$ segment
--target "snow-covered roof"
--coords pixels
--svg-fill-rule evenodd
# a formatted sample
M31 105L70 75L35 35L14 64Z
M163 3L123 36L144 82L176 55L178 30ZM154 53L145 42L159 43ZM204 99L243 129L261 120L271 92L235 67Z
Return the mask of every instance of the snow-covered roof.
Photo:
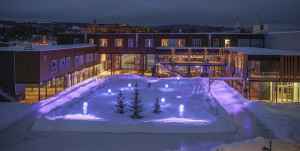
M232 51L236 52L240 52L249 55L300 55L300 52L294 51L285 50L271 49L266 48L248 47L212 47L158 47L155 49L164 50L168 50L172 49L179 50L186 50L191 49L191 50L208 49L206 50L215 49L223 49Z
M225 50L231 50L229 51L239 52L249 55L300 55L300 52L294 51L283 50L273 49L264 48L250 47L227 47L229 48L225 48Z
M44 51L55 50L66 49L75 48L79 48L95 46L97 45L89 44L70 44L68 45L32 45L33 50L24 50L25 46L21 46L5 47L0 47L0 51Z

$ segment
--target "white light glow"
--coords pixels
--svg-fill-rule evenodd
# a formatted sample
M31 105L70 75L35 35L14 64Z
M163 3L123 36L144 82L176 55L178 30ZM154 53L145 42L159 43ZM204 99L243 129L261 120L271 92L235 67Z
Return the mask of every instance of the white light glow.
M121 91L123 91L123 88L121 88Z
M165 102L165 98L161 98L161 102L164 103Z
M129 82L128 87L131 88L131 83L130 84Z
M183 97L181 96L176 96L177 99L178 97L178 99Z
M177 77L177 80L179 80L179 77Z
M89 103L85 102L83 104L83 115L87 115L87 108L88 104Z
M108 93L111 93L111 89L108 89Z
M86 103L85 101L83 104L84 107L87 107L88 105L87 101Z
M182 104L179 105L180 111L184 111L184 105Z
M168 84L165 84L165 88L168 88Z

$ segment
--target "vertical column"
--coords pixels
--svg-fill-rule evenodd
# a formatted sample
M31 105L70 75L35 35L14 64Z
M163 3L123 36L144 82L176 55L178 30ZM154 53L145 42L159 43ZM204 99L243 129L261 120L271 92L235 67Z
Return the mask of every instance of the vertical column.
M47 91L48 83L47 85L48 81L46 81L45 85L46 83L46 90L45 94L46 92L45 96L46 94L46 100L47 98Z
M250 95L248 96L250 101L251 97L250 99L251 93L251 82L249 80L248 90L249 88L248 92L249 94Z
M144 76L144 54L140 54L141 62L140 60L141 66L141 76Z
M111 77L113 74L113 55L112 53L110 58L111 62Z
M40 97L41 96L40 91L40 86L41 84L39 82L38 86L39 85L38 87L39 91L39 102L41 100Z
M155 73L157 79L158 77L158 65L157 64L158 54L156 52L155 59Z
M55 94L57 94L57 84L56 80L58 79L55 79L55 84L54 82L55 86Z

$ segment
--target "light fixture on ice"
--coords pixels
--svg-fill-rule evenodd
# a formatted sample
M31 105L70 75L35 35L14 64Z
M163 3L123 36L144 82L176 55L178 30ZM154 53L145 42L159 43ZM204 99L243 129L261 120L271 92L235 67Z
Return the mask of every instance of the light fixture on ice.
M165 102L165 98L161 98L161 102L164 103Z
M85 102L83 104L83 115L87 115L87 110L88 104L89 103Z
M183 97L181 96L176 96L177 99L178 97L178 99Z
M64 116L58 116L54 118L56 119L50 119L53 120L57 119L72 120L87 120L98 121L102 120L102 119L93 115L87 114L88 115L77 114L73 115L69 114Z
M184 106L185 105L181 104L179 106L179 117L183 118L181 117L183 117Z
M168 88L168 84L165 84L165 88Z
M111 95L111 89L108 89L108 95Z
M177 84L179 84L179 77L177 77Z
M131 87L131 83L128 84L129 90Z

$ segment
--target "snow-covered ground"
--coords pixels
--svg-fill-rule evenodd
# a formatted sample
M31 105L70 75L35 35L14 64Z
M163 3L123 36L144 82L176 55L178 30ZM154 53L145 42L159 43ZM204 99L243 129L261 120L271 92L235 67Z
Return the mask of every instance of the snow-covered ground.
M262 123L271 130L276 137L280 139L288 139L286 138L292 139L298 142L300 142L300 103L276 103L278 104L261 101L245 101L245 105L247 109L253 113L261 122Z
M243 150L247 149L260 151L263 146L268 147L270 138L274 138L266 132L270 130L278 140L272 139L272 150L299 150L299 144L285 138L292 139L299 142L299 103L279 104L257 101L247 101L235 90L222 81L215 81L212 85L212 93L207 93L207 80L203 82L204 78L182 79L178 85L176 79L160 79L130 75L119 75L101 79L90 79L74 86L49 99L34 104L0 103L0 128L6 128L0 131L0 148L7 151L14 150L78 150L172 150L185 150L189 151L208 150ZM129 82L133 85L138 82L143 103L146 109L143 113L144 119L131 119L128 111L122 115L116 114L114 105L119 91L122 87L127 103L131 101L133 89L128 89ZM162 114L152 114L152 106L156 97L165 98L167 103L162 104ZM88 115L82 115L82 105L84 101L88 101ZM182 118L178 108L180 104L185 105ZM123 132L121 133L85 133L90 130L101 132ZM151 133L183 133L181 134L149 134ZM147 134L141 133L123 133L127 132L142 132L147 130ZM148 82L152 83L151 89L146 86ZM112 95L106 94L110 87ZM198 132L198 134L189 134L193 132ZM167 83L169 88L164 88ZM266 139L257 136L262 136Z
M228 145L226 144L221 145L212 149L214 151L258 151L262 150L263 147L270 149L270 147L272 151L300 151L300 144L292 140L288 139L284 140L272 139L265 139L261 137L258 137L252 140L247 140L239 142L235 142L231 144ZM270 145L270 140L271 142L271 148Z
M39 109L42 109L38 111L42 114L48 113L51 110L58 106L67 102L69 97L71 96L75 97L80 95L84 93L92 87L99 83L103 82L103 80L96 80L94 77L90 79L82 82L75 85L48 99L46 99L42 101L30 104L29 103L7 102L0 102L0 130L4 129L5 128L20 119ZM73 92L76 91L75 95L71 92Z
M106 79L105 82L99 84L96 89L91 90L80 97L73 97L69 102L58 108L53 110L37 121L31 130L38 131L90 131L95 132L142 133L209 133L232 132L237 130L232 120L222 106L219 105L215 98L208 94L204 78L184 79L177 80L176 78L166 79L159 79L146 77L142 77L134 75L118 75ZM130 119L130 112L127 107L125 114L121 114L115 113L116 109L115 106L118 94L122 88L127 104L132 101L135 83L138 83L145 111L141 114L145 117L141 119ZM162 114L157 114L152 113L153 109L153 105L157 97L160 99L165 98L165 102L161 104ZM88 115L82 115L83 102L88 102ZM184 105L184 110L182 113L179 109L180 104ZM133 87L127 87L130 82ZM111 89L111 94L108 93L108 89ZM151 87L146 86L151 82ZM164 87L168 83L168 88Z

